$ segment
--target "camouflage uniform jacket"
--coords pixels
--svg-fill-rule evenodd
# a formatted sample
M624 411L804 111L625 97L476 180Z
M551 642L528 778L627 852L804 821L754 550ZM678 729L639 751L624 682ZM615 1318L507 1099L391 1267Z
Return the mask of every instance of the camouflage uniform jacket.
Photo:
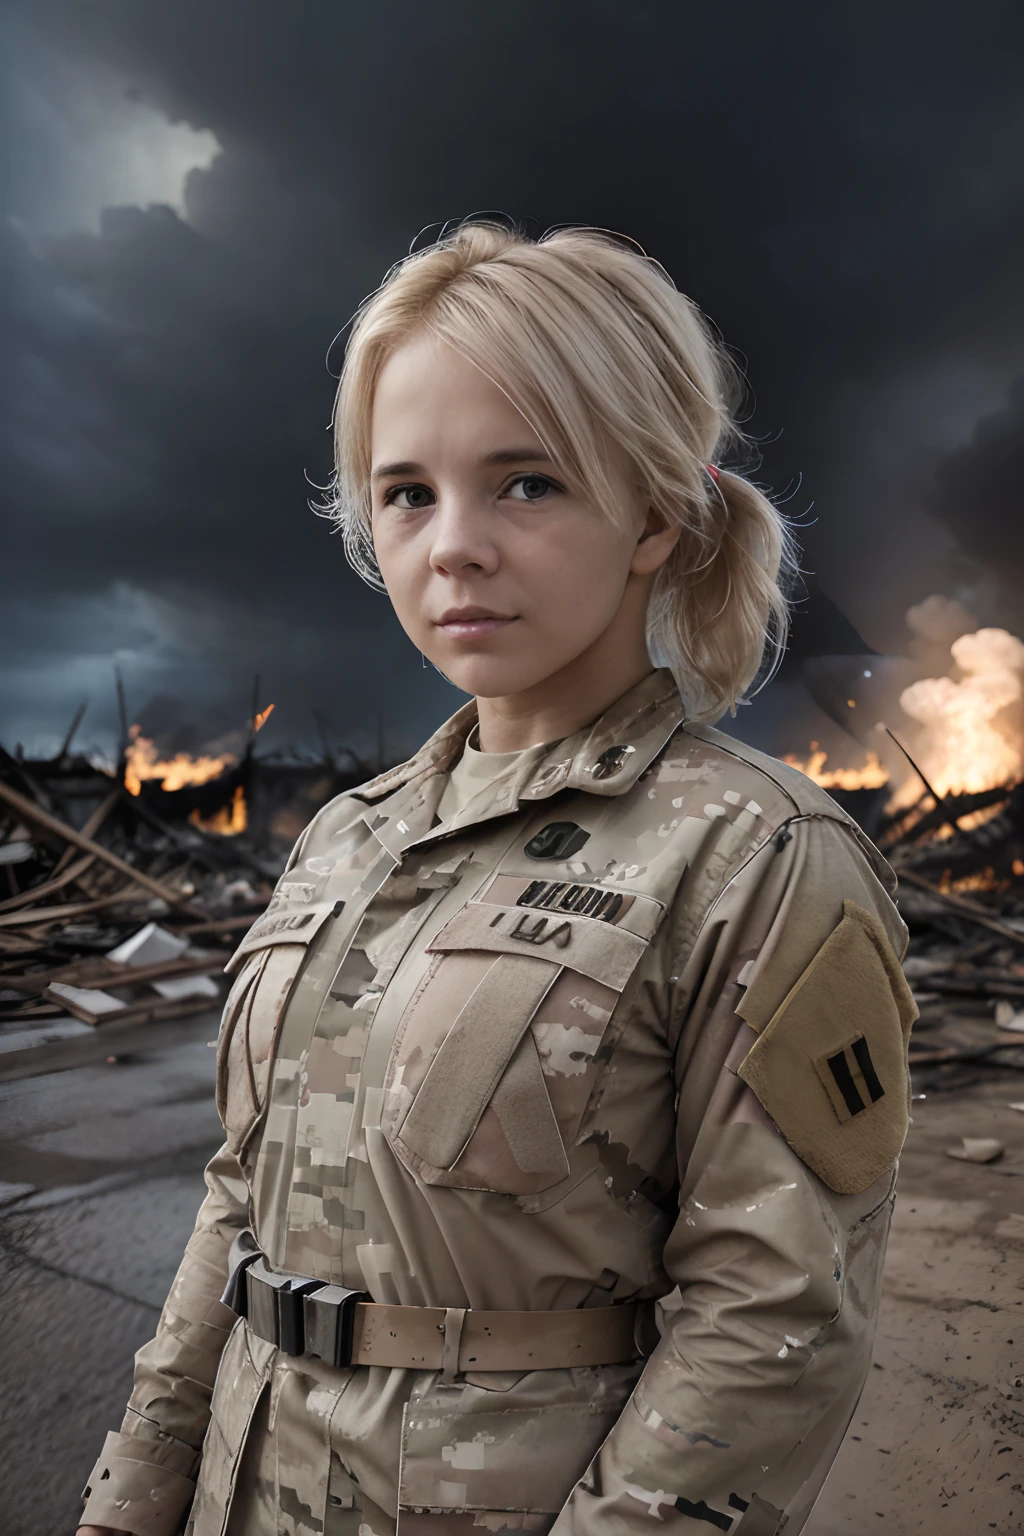
M434 811L477 712L467 704L407 763L327 805L302 836L268 909L238 947L218 1046L219 1100L227 1141L206 1172L209 1191L153 1341L138 1352L135 1388L121 1434L110 1435L92 1476L86 1518L148 1536L170 1536L187 1517L191 1536L284 1532L299 1536L402 1536L519 1531L591 1536L729 1531L738 1536L800 1531L850 1419L869 1363L897 1159L908 1121L906 1044L914 1009L898 963L906 938L888 866L830 798L798 773L705 727L687 724L672 675L656 669L577 736L525 751L492 793L442 826ZM368 1367L336 1369L279 1353L220 1304L230 1240L249 1223L273 1267L368 1291L377 1302L491 1309L603 1307L634 1298L659 1298L660 1339L646 1363L465 1375Z

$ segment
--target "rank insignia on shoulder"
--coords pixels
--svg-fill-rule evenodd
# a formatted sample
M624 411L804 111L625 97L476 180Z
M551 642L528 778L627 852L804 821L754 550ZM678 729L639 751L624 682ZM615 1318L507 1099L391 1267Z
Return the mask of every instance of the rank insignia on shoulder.
M754 1092L792 1148L831 1190L848 1195L864 1191L891 1168L901 1150L908 1126L909 1086L907 1047L916 1007L879 917L847 899L843 917L787 994L738 1068L738 1074Z
M876 1073L872 1060L868 1041L863 1034L859 1034L840 1049L815 1058L814 1065L828 1093L839 1120L843 1122L860 1113L883 1097L885 1091Z

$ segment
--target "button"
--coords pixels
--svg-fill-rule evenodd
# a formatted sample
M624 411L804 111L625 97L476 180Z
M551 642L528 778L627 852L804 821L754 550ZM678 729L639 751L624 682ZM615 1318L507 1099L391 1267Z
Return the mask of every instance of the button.
M622 769L630 754L634 753L636 749L629 745L618 745L606 749L591 766L589 771L594 779L601 780L609 778Z

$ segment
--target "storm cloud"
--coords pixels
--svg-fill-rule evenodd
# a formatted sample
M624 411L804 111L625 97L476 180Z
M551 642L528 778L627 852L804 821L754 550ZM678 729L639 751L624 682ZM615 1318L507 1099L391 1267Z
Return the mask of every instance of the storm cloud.
M253 671L278 706L266 733L271 744L311 736L314 705L355 740L375 731L378 710L396 749L410 748L461 700L403 638L385 599L364 589L307 499L330 470L328 345L360 301L423 228L482 209L501 209L538 229L574 221L625 230L658 257L743 356L752 387L748 426L761 448L759 475L801 520L807 570L875 650L900 646L905 608L937 589L962 598L983 622L1022 624L1020 487L1024 345L1024 215L1020 172L1024 117L1019 68L1024 12L993 2L920 6L701 5L601 0L449 0L283 5L265 0L23 0L12 6L8 53L15 118L5 237L10 274L0 319L7 383L0 737L53 746L81 697L92 700L83 739L113 740L113 662L123 667L132 712L149 732L223 733L245 715ZM768 740L793 711L772 688L737 724Z

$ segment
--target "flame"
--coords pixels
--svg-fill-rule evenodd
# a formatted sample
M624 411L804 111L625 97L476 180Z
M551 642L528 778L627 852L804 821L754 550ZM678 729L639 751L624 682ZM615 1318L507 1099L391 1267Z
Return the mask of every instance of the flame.
M996 717L1012 707L1024 705L1024 643L1004 629L989 628L962 635L949 648L961 678L925 678L905 688L899 700L904 711L924 727L915 756L938 794L975 793L1014 782L1024 774L1024 734L1009 731ZM915 779L894 800L895 805L915 799L920 788Z
M247 827L247 807L242 786L238 785L235 789L230 807L224 805L213 816L203 819L197 809L193 810L188 818L191 824L204 831L224 836L233 836L245 831Z
M257 712L253 720L252 728L254 736L261 729L275 708L275 704L271 703L264 710Z
M828 755L812 741L810 757L803 759L788 753L782 760L802 772L815 783L826 789L837 788L847 790L881 788L888 782L889 775L874 752L868 752L864 764L855 768L840 768L824 771Z
M954 676L923 678L904 689L899 700L904 711L920 727L909 745L914 757L938 795L969 794L1010 785L1024 777L1024 642L1003 629L989 628L961 634L949 647ZM826 770L826 754L812 741L807 759L789 754L783 760L826 789L881 788L889 778L876 753L869 752L859 768ZM921 799L923 787L917 775L910 773L898 786L886 806L891 814L913 809ZM998 815L998 805L959 817L958 828L966 832ZM953 836L953 829L945 826L934 834L939 841Z
M934 832L933 836L938 841L946 841L953 837L956 831L967 832L977 828L1001 813L1004 806L997 804L957 817L955 828L948 823ZM893 810L903 809L903 805L897 806L895 795L888 809Z
M974 891L1002 891L1007 888L1008 882L998 880L993 868L990 866L981 871L976 871L954 879L948 870L943 872L938 887L944 894L953 894Z
M180 752L170 759L161 759L153 741L143 736L139 725L133 725L129 731L130 740L126 751L125 786L135 797L141 794L142 781L161 780L164 791L173 791L189 785L202 784L217 776L236 763L237 759L229 752L218 756L203 755L195 757Z

